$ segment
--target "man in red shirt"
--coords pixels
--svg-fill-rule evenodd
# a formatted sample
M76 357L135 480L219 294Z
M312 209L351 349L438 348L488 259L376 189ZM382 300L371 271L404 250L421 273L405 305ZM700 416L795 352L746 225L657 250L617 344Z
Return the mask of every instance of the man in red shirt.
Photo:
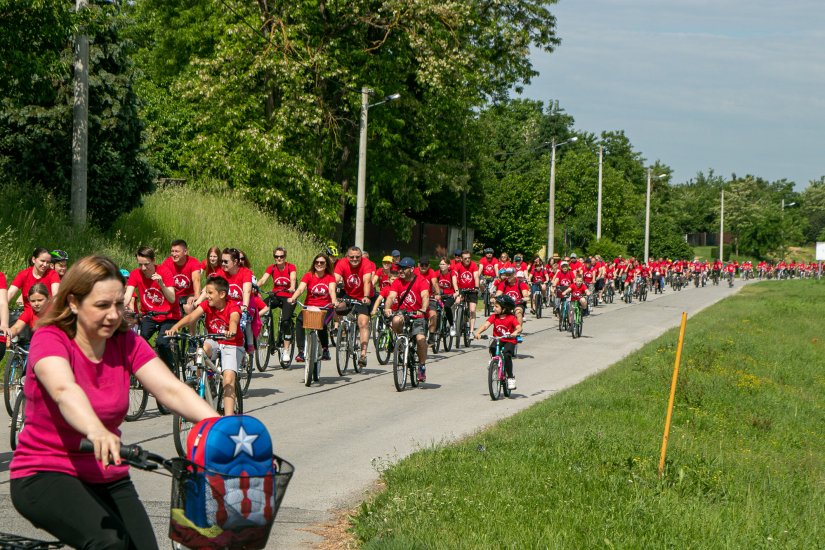
M161 266L173 275L173 284L178 304L184 314L188 314L194 309L193 303L200 294L201 290L201 281L202 267L201 262L188 255L188 247L186 241L179 239L172 242L170 248L170 256L165 259Z
M384 313L389 318L393 313L390 306L397 301L399 310L409 312L413 320L411 332L411 336L416 339L416 347L418 359L418 382L426 381L427 342L426 337L425 312L429 311L430 287L430 282L423 277L415 275L413 271L415 264L412 258L406 257L399 262L399 277L391 284L389 295L385 303ZM392 319L392 328L396 334L401 334L404 326L404 319L402 315L395 315Z
M430 267L430 260L426 255L419 258L418 267L414 269L414 274L423 278L429 283L428 289L431 297L428 315L429 323L429 336L428 343L432 345L435 341L436 324L437 320L436 301L434 298L438 296L440 292L440 288L438 280L438 273Z
M457 303L466 299L468 307L469 317L470 338L473 338L474 332L476 313L476 309L478 298L479 276L479 270L477 264L471 260L471 254L469 250L461 251L460 260L456 265L454 269L454 285L460 290Z
M375 270L374 264L363 261L363 254L360 248L356 246L351 246L346 253L346 262L339 262L335 268L335 276L338 283L343 285L345 295L351 299L362 302L353 305L353 309L357 314L361 349L360 353L359 364L362 368L367 365L367 349L369 334L369 318L371 295L371 284L372 274Z
M139 267L131 272L127 280L123 303L129 304L133 294L137 289L140 310L144 315L141 319L140 332L141 336L148 341L157 331L156 346L158 355L172 370L174 363L170 342L167 338L166 333L181 317L175 294L173 275L163 267L155 264L155 251L151 247L143 246L137 250L136 259ZM146 315L150 312L158 313L154 316Z

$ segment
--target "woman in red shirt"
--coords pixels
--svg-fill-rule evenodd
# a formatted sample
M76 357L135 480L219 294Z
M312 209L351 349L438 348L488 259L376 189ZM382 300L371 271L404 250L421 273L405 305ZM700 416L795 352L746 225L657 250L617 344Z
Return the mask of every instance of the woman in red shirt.
M306 290L307 294L304 303L305 307L328 308L333 304L337 304L336 290L337 284L333 271L332 261L325 254L317 254L313 259L312 264L299 283L297 288L288 301L293 305ZM295 359L298 362L304 362L305 332L303 326L303 316L299 314L297 318L296 326L297 344L299 352ZM328 347L329 341L327 330L320 330L319 337L323 350L322 360L330 360Z
M30 259L30 266L17 274L8 289L8 301L12 303L19 289L22 292L24 307L28 309L28 293L30 288L35 284L41 282L45 284L50 296L55 295L59 286L60 280L56 272L50 268L52 260L50 252L46 248L39 247L34 250Z
M221 247L211 247L208 251L206 259L202 263L203 271L207 279L218 274L218 273L221 268Z

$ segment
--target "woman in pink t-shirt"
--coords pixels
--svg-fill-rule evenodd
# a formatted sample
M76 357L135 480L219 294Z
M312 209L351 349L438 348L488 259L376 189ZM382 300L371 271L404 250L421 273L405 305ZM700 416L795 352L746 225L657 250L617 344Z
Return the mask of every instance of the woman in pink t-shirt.
M124 319L124 279L114 262L102 256L91 256L82 259L70 268L32 340L25 383L26 422L10 465L10 491L14 507L34 525L47 531L64 543L74 547L157 548L150 521L129 478L128 469L120 460L120 426L127 412L130 375L134 374L146 389L169 408L192 421L217 416L216 412L188 386L177 379L143 339L128 329ZM77 452L83 437L94 443L94 454Z

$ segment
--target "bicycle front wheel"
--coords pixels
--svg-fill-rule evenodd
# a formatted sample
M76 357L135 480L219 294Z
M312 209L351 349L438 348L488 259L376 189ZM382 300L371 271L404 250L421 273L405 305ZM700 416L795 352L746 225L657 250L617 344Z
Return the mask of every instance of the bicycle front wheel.
M270 339L270 331L271 319L268 315L264 318L262 318L262 325L261 330L256 341L255 364L256 367L259 372L263 372L268 368L270 361L272 349Z
M253 359L251 354L244 351L241 364L239 367L239 371L237 375L242 389L242 393L244 396L247 394L251 381L253 370Z
M396 339L393 355L393 379L396 390L399 392L405 390L407 379L407 373L406 356L407 346L406 337L400 337Z
M126 415L124 419L129 422L134 421L141 417L145 410L148 400L148 392L140 383L134 375L130 375L129 402L129 407Z
M456 327L457 331L455 339L455 348L458 350L461 346L461 340L463 328L464 314L464 310L463 306L459 306L456 310L454 316L454 326Z
M19 391L22 387L23 363L19 354L14 353L11 356L4 370L4 400L7 413L12 417L15 407L15 402L19 394Z
M307 337L307 342L305 360L304 385L308 387L312 384L315 367L316 356L318 353L318 338L317 334L313 329Z
M383 326L378 338L378 342L375 347L376 355L379 364L384 365L388 363L393 350L393 345L391 333L391 329L387 326Z
M173 439L176 451L179 457L185 458L187 453L187 441L189 433L194 424L176 413L174 413L172 421L172 425Z
M349 332L347 323L343 320L339 324L336 341L336 365L339 376L344 376L348 368L348 366L351 356Z
M501 370L501 366L500 365L501 361L500 357L493 357L488 364L488 387L490 396L493 401L497 400L501 397L502 386L499 378L499 374Z
M21 390L19 397L18 395L15 401L15 405L11 419L10 434L10 448L15 451L19 435L23 428L25 423L25 409L26 399Z
M236 415L243 414L243 395L241 391L241 385L237 375L234 384L235 396L234 401L233 414ZM225 416L224 403L224 386L220 382L217 399L217 411L223 416Z

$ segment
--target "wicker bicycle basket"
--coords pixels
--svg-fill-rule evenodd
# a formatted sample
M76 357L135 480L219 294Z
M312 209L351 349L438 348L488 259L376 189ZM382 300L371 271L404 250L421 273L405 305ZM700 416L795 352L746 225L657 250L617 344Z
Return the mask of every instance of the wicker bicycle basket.
M303 319L303 327L306 329L320 330L324 328L324 319L327 313L325 310L319 310L305 309L302 311Z
M185 459L177 458L170 461L173 478L171 501L169 537L189 549L236 549L253 550L262 549L266 546L274 520L294 471L292 464L273 455L274 473L266 476L244 476L226 475L200 467Z

